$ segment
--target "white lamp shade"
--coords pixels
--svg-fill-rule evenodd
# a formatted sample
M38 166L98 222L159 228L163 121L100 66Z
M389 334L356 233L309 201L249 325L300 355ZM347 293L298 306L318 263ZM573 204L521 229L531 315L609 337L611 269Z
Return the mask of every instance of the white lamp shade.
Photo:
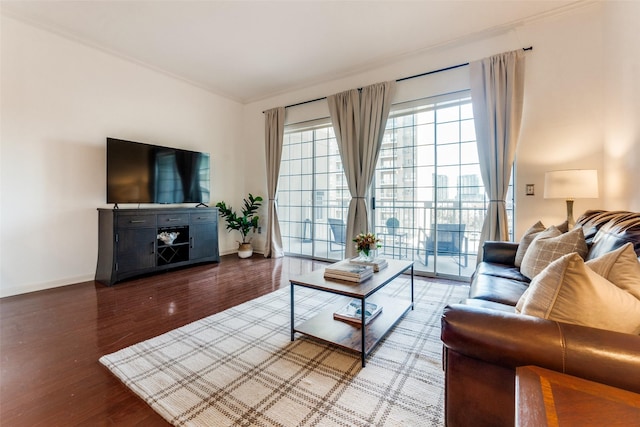
M557 171L550 171L545 173L544 198L578 199L587 198L599 198L597 170L559 170Z

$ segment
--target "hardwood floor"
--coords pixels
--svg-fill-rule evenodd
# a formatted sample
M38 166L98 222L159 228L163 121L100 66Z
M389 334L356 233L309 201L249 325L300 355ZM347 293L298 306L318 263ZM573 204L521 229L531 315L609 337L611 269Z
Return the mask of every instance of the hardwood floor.
M218 264L208 264L128 281L108 287L93 281L37 292L0 299L0 426L112 426L162 426L169 425L98 362L99 357L155 336L286 286L290 276L302 274L321 267L327 263L295 258L266 259L259 255L242 260L235 255L228 255Z

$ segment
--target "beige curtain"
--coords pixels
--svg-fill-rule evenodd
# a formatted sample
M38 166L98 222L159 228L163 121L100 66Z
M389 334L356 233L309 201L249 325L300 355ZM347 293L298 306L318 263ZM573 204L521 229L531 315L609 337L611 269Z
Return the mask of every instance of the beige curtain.
M524 88L524 51L519 50L504 53L470 63L471 91L478 151L481 173L486 192L490 199L481 233L478 255L478 263L482 260L482 243L487 240L508 240L508 222L505 202L518 140L522 115Z
M277 212L276 198L280 165L282 152L284 129L285 107L279 107L265 111L264 115L265 119L265 138L266 158L268 201L267 206L268 210L267 241L263 257L279 258L284 256L282 240Z
M359 232L369 232L369 221L366 200L368 189L371 184L373 177L395 86L395 82L391 81L368 86L360 90L351 90L327 97L331 117L349 190L352 198L349 205L346 227L347 242L345 256L351 257L356 255L355 245L349 243Z

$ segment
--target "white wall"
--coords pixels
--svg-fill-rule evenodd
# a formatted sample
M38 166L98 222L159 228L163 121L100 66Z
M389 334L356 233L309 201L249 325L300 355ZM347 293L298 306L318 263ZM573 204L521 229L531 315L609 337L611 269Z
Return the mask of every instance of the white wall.
M604 30L604 98L603 107L605 115L604 154L604 178L605 204L612 209L627 209L640 212L640 55L640 33L637 28L640 17L640 2L635 1L607 3L605 9Z
M1 116L0 245L0 296L4 296L94 279L98 242L97 207L105 207L105 141L107 136L209 152L212 158L212 201L225 199L233 201L244 191L243 169L236 167L241 164L242 150L238 149L242 111L241 105L170 77L13 19L2 16Z
M594 4L520 28L519 33L534 45L534 50L527 60L524 114L520 142L517 153L516 201L517 207L517 236L521 235L525 230L539 219L546 225L562 222L566 216L566 205L563 199L543 199L545 171L564 169L597 169L601 179L603 167L603 113L602 10L600 4ZM589 208L605 208L602 199L576 199L574 206L574 218ZM535 184L535 196L526 196L524 190L526 184Z
M549 225L563 221L566 215L564 200L543 199L544 173L549 170L568 168L599 169L601 199L575 200L574 211L576 217L587 209L638 209L638 191L632 189L638 181L638 119L640 112L637 95L626 92L627 87L638 87L637 60L632 72L627 63L629 50L638 50L638 35L631 25L638 21L638 3L633 5L623 2L587 3L561 14L532 21L500 33L487 35L453 46L445 47L402 59L388 66L250 104L245 107L245 141L248 150L264 151L262 110L312 99L380 81L395 79L474 60L501 52L528 46L535 48L526 54L525 102L521 138L517 152L516 199L517 208L516 231L517 238L538 219ZM464 84L468 79L456 70L399 83L399 99L408 97L407 84L432 87L436 94L450 86ZM610 133L604 117L610 103L620 103L626 114L616 116L616 129L625 129L626 145L619 162L626 162L623 168L608 165L618 148L618 141L607 144L605 135ZM287 121L294 122L327 113L326 102L321 101L287 110ZM247 186L255 191L267 192L263 182L264 153L253 159L252 168L260 172L247 177ZM618 45L614 58L616 63L605 68L605 51L613 45ZM616 186L625 189L619 194L609 196L611 169L615 170ZM524 196L525 184L535 184L535 196ZM619 81L615 86L616 93L605 94L611 80ZM622 29L617 26L623 15L626 23ZM620 82L620 69L626 77ZM633 162L626 153L636 156ZM605 30L608 42L604 46ZM419 85L415 80L424 80Z

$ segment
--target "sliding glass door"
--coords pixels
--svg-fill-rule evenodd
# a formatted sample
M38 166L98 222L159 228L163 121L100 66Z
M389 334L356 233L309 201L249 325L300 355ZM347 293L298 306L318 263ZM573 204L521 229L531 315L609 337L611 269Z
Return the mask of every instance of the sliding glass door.
M387 125L370 194L371 225L383 242L378 254L388 258L413 260L415 271L419 273L452 277L469 277L475 267L480 233L487 203L478 161L471 101L468 90L435 98L430 98L393 106ZM352 244L352 237L345 235L347 211L350 198L334 133L329 119L286 126L277 202L285 254L325 260L343 260L345 246ZM508 215L512 218L513 196L510 190L507 199Z
M347 211L350 198L333 129L328 120L288 126L285 132L277 202L284 249L287 254L332 260L343 259L345 246L350 241L345 234Z
M413 259L416 270L432 274L456 277L468 277L474 271L480 234L487 201L481 177L476 145L472 106L468 91L394 106L388 121L376 171L373 192L375 200L374 212L375 230L383 240L382 255L387 257ZM512 194L509 194L508 213L512 214Z

